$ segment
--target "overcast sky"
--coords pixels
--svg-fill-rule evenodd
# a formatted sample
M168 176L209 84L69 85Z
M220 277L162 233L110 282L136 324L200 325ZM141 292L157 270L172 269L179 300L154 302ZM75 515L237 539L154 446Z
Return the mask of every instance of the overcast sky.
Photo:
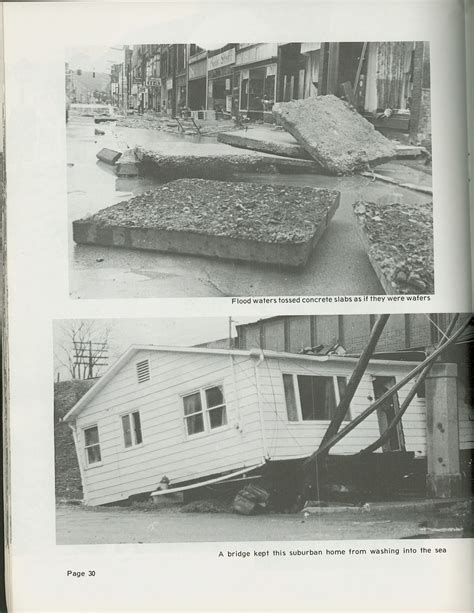
M101 341L105 328L110 329L109 351L110 365L133 344L146 344L180 346L190 346L218 339L228 338L229 322L228 317L208 318L166 318L144 319L104 319L94 320L95 337L88 340ZM59 372L61 381L71 378L66 367L60 363L65 361L64 352L72 350L67 336L73 322L79 320L56 320L54 324L55 381ZM237 317L232 319L232 336L236 335L235 324L247 323L256 320L256 318Z
M69 68L74 70L81 69L86 72L93 72L91 71L110 73L111 66L115 63L120 63L123 61L124 53L121 45L118 44L113 47L97 46L87 46L75 47L66 49L66 61L69 65Z

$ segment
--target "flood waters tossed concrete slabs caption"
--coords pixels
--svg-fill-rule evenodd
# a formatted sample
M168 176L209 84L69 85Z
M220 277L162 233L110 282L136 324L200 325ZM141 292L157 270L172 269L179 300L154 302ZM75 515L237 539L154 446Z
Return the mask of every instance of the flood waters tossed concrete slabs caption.
M332 174L343 175L366 169L368 164L374 165L388 160L396 156L395 146L374 128L372 124L347 103L332 95L326 95L274 104L273 111L275 118L320 165Z
M179 179L125 201L104 209L93 215L73 222L73 238L76 243L149 250L240 260L290 267L300 267L305 265L339 205L339 191L318 188L217 181L201 179Z

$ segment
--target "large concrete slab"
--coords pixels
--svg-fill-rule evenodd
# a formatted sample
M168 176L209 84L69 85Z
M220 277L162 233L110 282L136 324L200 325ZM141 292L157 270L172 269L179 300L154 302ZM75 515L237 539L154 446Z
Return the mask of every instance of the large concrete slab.
M305 265L339 205L339 192L334 190L251 183L237 183L196 179L177 180L118 204L104 209L93 215L73 222L73 238L76 243L168 252L247 261L289 267L300 267Z
M291 133L302 147L323 167L332 174L341 175L367 169L368 164L372 165L383 162L396 156L396 147L354 109L347 103L332 95L328 95L274 104L273 113L279 123Z
M223 143L217 143L207 144L183 142L158 144L152 148L144 148L138 147L136 151L141 164L142 174L156 177L163 180L183 178L231 179L235 173L243 172L268 173L290 172L301 173L319 173L324 170L313 160L305 160L292 158L235 148Z
M395 202L387 199L378 203L361 201L354 204L353 209L356 218L358 232L371 264L382 286L387 294L434 294L433 219L432 212L432 202L422 203Z
M305 159L311 159L309 153L301 146L297 142L294 137L285 130L272 128L259 127L257 128L250 128L246 131L242 130L229 132L221 132L217 138L218 141L236 147L269 153L292 158Z

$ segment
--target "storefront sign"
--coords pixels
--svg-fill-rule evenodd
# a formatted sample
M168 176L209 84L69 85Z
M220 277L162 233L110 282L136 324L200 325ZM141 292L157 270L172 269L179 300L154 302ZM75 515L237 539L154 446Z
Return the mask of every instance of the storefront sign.
M159 86L161 83L161 79L158 77L148 77L147 81L147 85L150 86Z
M217 69L234 63L235 61L235 48L233 48L214 56L207 59L207 65L208 71Z
M266 67L266 75L267 77L272 76L276 76L277 66L276 64L272 64Z
M262 43L246 49L238 53L236 60L236 65L243 65L257 62L277 56L278 50L278 43Z
M172 78L168 78L166 82L166 86L167 90L171 90L173 87L173 80Z

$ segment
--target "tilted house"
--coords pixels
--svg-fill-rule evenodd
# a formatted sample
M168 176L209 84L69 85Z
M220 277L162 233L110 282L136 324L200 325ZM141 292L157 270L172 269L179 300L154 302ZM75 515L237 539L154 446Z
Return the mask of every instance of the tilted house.
M154 491L164 476L168 477L172 487L260 466L265 463L306 457L317 448L357 361L353 357L300 355L271 351L253 351L155 346L132 346L77 403L64 418L72 428L81 472L85 504L96 505L127 499L131 495ZM387 360L371 360L351 404L349 419L353 418L414 367L416 363ZM416 395L403 418L401 425L380 452L401 449L414 452L417 457L427 456L427 437L425 399ZM408 392L410 386L401 389L393 401L371 415L330 451L335 454L354 454L376 440ZM443 373L450 365L436 364L431 371ZM461 421L468 420L467 407Z

